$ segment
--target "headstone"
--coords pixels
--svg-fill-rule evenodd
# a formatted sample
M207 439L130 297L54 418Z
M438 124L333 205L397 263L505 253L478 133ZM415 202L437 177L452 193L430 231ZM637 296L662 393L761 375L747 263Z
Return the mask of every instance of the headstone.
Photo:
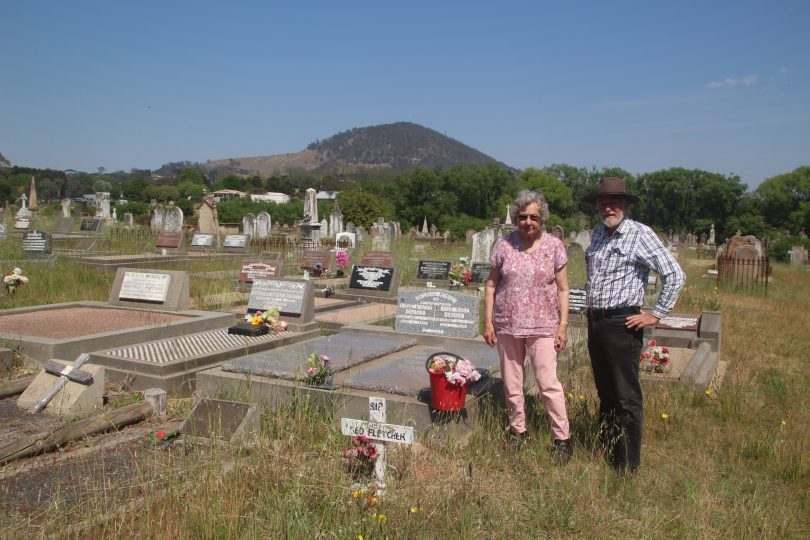
M15 217L14 230L27 230L30 225L30 218L26 217Z
M251 283L258 279L273 279L283 277L283 262L279 260L264 262L248 260L243 260L240 269L239 281L247 283Z
M166 214L165 208L159 204L155 206L153 214L151 220L151 229L156 232L160 232L164 230L164 226Z
M393 252L389 251L367 251L362 254L361 264L370 266L391 267L395 267L395 257Z
M216 212L216 204L212 196L206 196L197 211L198 213L198 232L205 234L218 234L219 229L218 218Z
M242 233L251 237L251 238L255 236L255 226L256 226L254 214L250 213L244 215L242 219Z
M501 235L501 230L499 226L490 226L484 230L473 235L472 240L472 253L471 262L476 263L488 263L490 254L495 242Z
M6 240L8 236L7 227L4 223L0 223L0 240Z
M267 212L263 211L256 214L255 229L255 238L262 240L266 239L270 236L271 224L271 217Z
M224 237L222 247L224 251L229 251L248 252L250 249L250 237L245 234L229 234Z
M701 233L700 238L700 244L705 245L707 242L708 236L705 231Z
M425 216L423 223L423 225L421 231L422 235L426 236L429 235L429 230L428 223L426 218Z
M471 268L472 278L472 282L477 283L485 283L489 276L491 269L491 265L488 263L473 263Z
M112 218L113 222L117 222L117 210L118 209L114 208L112 210Z
M192 238L190 246L192 250L209 250L215 248L215 241L216 237L215 234L193 233Z
M61 200L62 216L64 217L71 217L71 199L69 198L65 198Z
M320 250L309 250L302 253L300 267L303 269L312 269L317 264L321 264L325 270L334 268L334 253L330 251Z
M356 241L356 237L354 233L350 232L341 232L336 234L335 239L335 245L338 246L345 242L348 242L350 248L355 248Z
M336 203L332 210L328 227L330 236L335 237L343 232L343 216L341 211Z
M91 218L83 218L80 224L80 232L96 232L99 230L101 223L101 219Z
M312 227L310 230L311 232L311 240L317 244L320 240L320 221L318 215L317 201L316 197L317 193L315 189L311 188L308 188L305 193L304 204L304 221L309 223Z
M583 288L575 288L573 287L569 289L569 313L583 313L587 308L587 291Z
M456 292L437 290L427 290L425 291L400 291L397 306L395 328L396 332L406 332L422 334L472 338L479 334L479 311L480 299L476 296Z
M165 224L163 230L166 232L175 233L179 233L183 231L183 222L184 216L182 210L176 206L171 206L166 213Z
M377 453L377 457L375 461L375 479L377 486L377 493L382 496L386 494L387 489L386 480L386 461L385 442L391 442L405 444L414 444L414 432L413 427L390 424L386 424L386 399L379 397L369 396L369 408L368 421L345 418L341 418L341 433L348 436L364 436L370 439L382 442L374 443Z
M586 230L581 230L583 231L579 231L575 239L574 238L574 243L579 244L584 252L589 246L591 241L591 237L590 232Z
M67 234L73 232L75 225L74 220L70 217L59 216L55 218L51 232L57 234Z
M392 278L394 274L394 267L386 267L362 265L354 265L349 284L349 289L356 289L368 291L390 291L392 286Z
M179 250L183 248L184 232L172 232L165 229L163 232L159 233L156 239L156 250L166 249Z
M134 224L134 217L132 213L128 212L125 212L123 218L123 225L126 229L130 229L133 228Z
M30 256L39 256L48 255L52 253L51 235L43 231L32 230L34 231L24 232L22 236L22 248L24 252Z
M149 270L130 268L118 268L112 288L108 303L113 306L134 307L150 310L183 311L187 309L189 301L189 280L188 273L183 271Z
M802 246L799 245L791 247L793 248L788 252L790 256L790 261L791 265L805 265L808 261L808 250Z
M565 240L565 235L563 227L559 225L557 225L551 230L551 235L563 241Z
M715 245L715 227L712 223L711 227L707 244L711 246Z
M312 319L314 311L314 299L311 281L270 279L255 279L253 283L248 302L248 312L263 311L272 308L278 308L282 316L295 317L304 322L308 322Z
M84 364L81 369L92 375L92 383L86 384L70 381L66 377L53 375L43 370L35 378L25 391L18 397L17 406L22 409L31 410L44 395L56 389L55 393L41 411L45 414L58 417L73 417L94 412L102 408L105 380L104 367L96 365ZM58 389L55 388L63 381Z
M417 278L427 280L447 280L449 272L452 266L452 263L447 261L425 260L419 260L417 270Z
M35 184L35 179L32 175L30 186L30 197L28 207L31 211L39 209L37 192Z
M100 219L111 219L110 204L110 192L96 192L96 198L95 202L96 206L96 211L95 216Z

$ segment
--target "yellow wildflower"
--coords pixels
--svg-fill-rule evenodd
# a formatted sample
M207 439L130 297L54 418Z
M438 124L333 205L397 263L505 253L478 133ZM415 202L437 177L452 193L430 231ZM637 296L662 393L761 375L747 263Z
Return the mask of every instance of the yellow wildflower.
M410 513L413 514L420 512L420 510L418 506L414 506L410 508Z
M660 416L662 420L666 421L669 419L669 415L665 412L662 412Z
M352 497L354 498L358 498L360 496L360 492L356 490L353 490L352 493Z
M585 401L585 395L581 394L578 397L580 401Z
M567 398L572 399L574 397L573 393L569 392L567 392L566 395Z
M705 392L705 393L707 396L711 396L712 395L712 391L711 389L707 389Z
M386 515L382 514L380 514L377 518L378 522L382 524L386 524L387 523L387 519Z

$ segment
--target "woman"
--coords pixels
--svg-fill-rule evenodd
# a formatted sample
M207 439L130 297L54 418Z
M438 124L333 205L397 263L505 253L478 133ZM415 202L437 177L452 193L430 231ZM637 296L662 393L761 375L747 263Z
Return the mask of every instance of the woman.
M542 194L534 191L521 191L511 205L510 214L517 227L514 232L496 241L490 257L491 270L486 286L484 339L491 347L497 343L511 433L517 439L526 438L526 419L523 390L524 376L524 357L528 353L542 401L548 413L554 438L553 457L563 463L571 457L572 449L563 388L557 377L557 354L567 345L568 301L567 255L563 242L543 230L549 214L548 206Z

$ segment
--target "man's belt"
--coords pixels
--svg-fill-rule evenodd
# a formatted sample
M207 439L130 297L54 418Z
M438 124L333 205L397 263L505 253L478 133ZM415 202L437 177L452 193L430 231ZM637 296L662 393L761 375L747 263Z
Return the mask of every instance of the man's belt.
M607 309L600 309L588 308L587 312L589 319L596 320L625 315L631 315L640 313L640 308L636 306L631 307L627 307Z

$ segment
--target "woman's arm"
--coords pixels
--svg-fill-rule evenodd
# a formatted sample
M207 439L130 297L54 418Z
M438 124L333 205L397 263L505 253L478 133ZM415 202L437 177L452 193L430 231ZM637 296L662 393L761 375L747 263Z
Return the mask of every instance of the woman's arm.
M567 264L555 273L555 280L557 288L558 301L560 312L560 321L555 339L555 350L559 352L564 349L568 341L567 332L568 328L569 304L569 288L567 272Z
M485 292L484 330L484 339L489 346L494 346L497 341L495 333L493 321L494 315L494 305L495 293L501 277L499 270L492 266L486 283Z

